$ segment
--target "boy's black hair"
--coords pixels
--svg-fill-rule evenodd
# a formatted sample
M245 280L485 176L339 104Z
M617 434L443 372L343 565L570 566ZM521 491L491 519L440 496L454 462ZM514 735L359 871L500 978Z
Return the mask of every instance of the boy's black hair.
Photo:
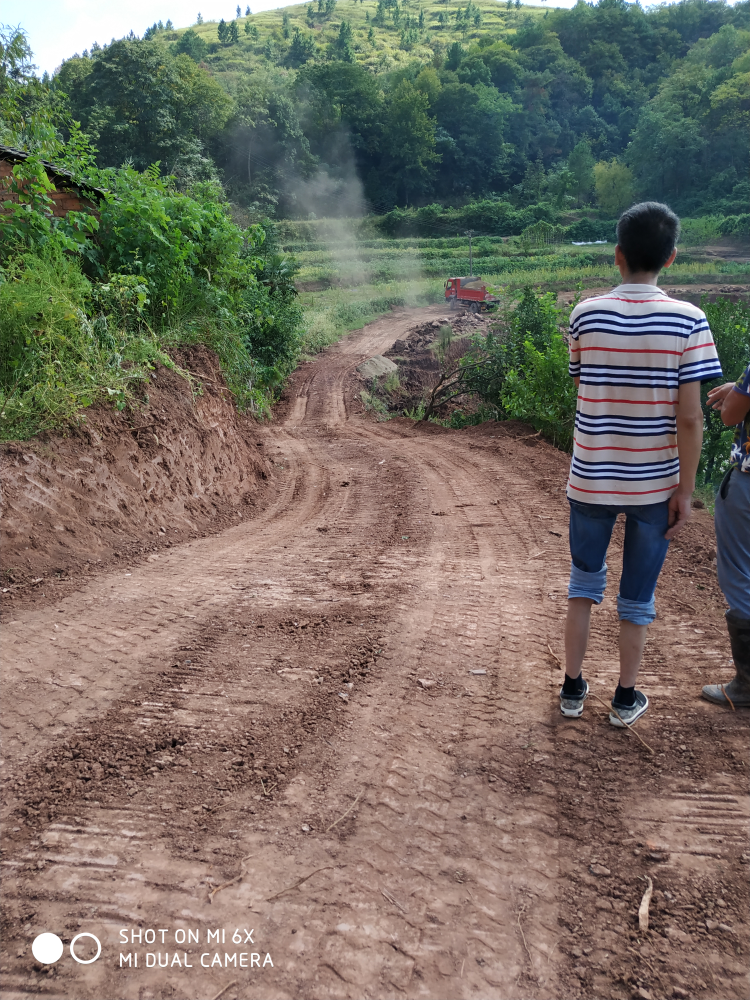
M680 220L667 205L656 202L643 202L633 206L623 213L617 224L617 241L631 272L649 272L654 273L660 270L669 258L676 245L680 230Z

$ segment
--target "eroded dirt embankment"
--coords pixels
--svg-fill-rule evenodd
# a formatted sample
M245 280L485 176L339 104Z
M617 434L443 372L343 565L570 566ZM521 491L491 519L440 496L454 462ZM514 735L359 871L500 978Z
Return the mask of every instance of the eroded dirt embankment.
M203 388L195 396L187 380L163 367L153 373L141 408L121 413L105 405L88 409L80 426L65 434L48 434L36 440L4 444L0 453L2 481L2 578L9 597L19 587L50 576L63 578L91 566L153 553L186 538L221 530L251 510L271 467L263 453L256 421L238 414L214 353L199 346L183 352L176 360L199 378Z

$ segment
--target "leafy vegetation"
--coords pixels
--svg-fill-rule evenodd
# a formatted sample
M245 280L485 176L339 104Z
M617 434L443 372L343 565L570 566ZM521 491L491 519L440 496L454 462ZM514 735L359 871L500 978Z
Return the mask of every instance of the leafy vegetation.
M279 383L293 369L302 347L301 312L294 283L295 266L278 248L271 225L240 228L233 221L219 184L196 180L188 190L180 190L175 178L162 176L157 166L140 172L131 166L101 169L95 165L96 151L86 136L53 104L32 101L38 88L6 78L0 97L6 139L31 151L14 167L9 186L15 198L0 215L0 435L21 438L64 423L95 402L111 398L120 408L136 403L140 385L157 362L175 368L168 352L181 345L202 342L217 350L228 382L241 408L266 413ZM56 216L51 182L41 156L68 167L73 181L98 201L98 211L72 211Z
M5 434L22 436L62 422L96 399L133 403L151 364L166 363L176 345L203 342L215 347L240 406L263 414L296 361L396 305L440 301L445 276L478 270L510 300L488 342L474 345L472 387L487 413L524 417L562 446L569 444L569 383L562 375L564 318L551 301L523 287L555 289L616 281L612 245L616 217L636 197L660 197L686 214L680 255L667 281L748 281L748 264L710 259L699 249L716 238L750 236L750 187L743 171L749 149L750 3L690 0L648 10L616 0L549 11L481 0L453 9L442 0L318 0L314 3L175 30L169 22L68 59L53 78L36 79L26 39L16 31L0 31L0 142L29 152L10 181L17 203L0 217L0 334L0 414ZM55 213L44 158L98 190L99 212ZM721 429L708 424L717 442L713 460L706 451L705 475L712 479L720 463ZM474 232L470 261L465 231Z
M711 327L722 367L724 379L704 384L701 389L701 397L704 415L704 439L699 476L705 484L718 485L728 466L730 444L734 434L734 428L725 427L718 413L707 405L707 394L713 387L726 381L737 381L750 363L750 305L745 302L734 303L726 299L719 299L714 303L704 302L703 307Z
M736 215L746 211L750 188L744 167L750 146L750 4L745 0L730 6L722 0L687 0L649 8L614 0L548 11L485 0L452 7L443 0L334 0L174 29L159 22L142 39L126 38L65 61L51 87L98 144L100 165L118 166L129 157L139 169L159 159L163 172L182 178L202 177L219 168L234 202L283 217L351 214L354 200L382 213L397 205L460 205L473 198L498 199L517 212L528 208L545 219L591 205L611 221L635 196L664 199L682 213Z
M474 337L471 348L454 363L446 363L431 395L416 417L429 420L441 405L454 399L463 400L472 395L480 400L481 419L519 419L528 423L559 448L572 451L577 390L568 373L568 350L565 338L571 307L559 307L553 292L539 293L527 286L519 293L504 298L499 318L486 336L479 334ZM704 300L702 304L712 329L724 375L723 381L738 379L750 362L750 306L744 302L734 303L724 298L712 303ZM719 381L702 385L702 399L705 422L704 440L698 479L705 485L717 486L728 466L729 448L734 431L724 426L719 415L707 405L707 394ZM447 421L450 427L478 421L474 406L466 412L456 410Z
M471 348L452 364L444 365L442 374L423 412L422 419L429 419L437 407L453 399L474 395L493 412L495 419L515 418L528 422L556 445L569 451L572 447L577 390L568 373L568 350L562 332L567 326L570 307L558 307L554 293L537 293L527 285L519 296L505 296L498 319L486 335L478 334L473 338Z

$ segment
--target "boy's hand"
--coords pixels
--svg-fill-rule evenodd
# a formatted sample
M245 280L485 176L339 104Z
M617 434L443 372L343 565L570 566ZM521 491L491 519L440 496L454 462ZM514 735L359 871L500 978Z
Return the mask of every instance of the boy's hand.
M691 509L692 491L689 493L681 492L679 488L671 496L668 503L668 529L664 537L668 540L673 539L683 526L689 519L691 515Z
M707 401L713 410L720 410L724 401L727 396L735 386L735 383L729 382L710 390L707 396Z

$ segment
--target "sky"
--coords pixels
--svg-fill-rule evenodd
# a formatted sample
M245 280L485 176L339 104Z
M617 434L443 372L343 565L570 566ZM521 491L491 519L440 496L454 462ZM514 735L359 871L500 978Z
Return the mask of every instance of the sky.
M175 0L130 0L118 3L99 0L0 0L0 23L22 27L27 33L40 74L45 71L52 73L64 59L91 47L94 40L101 45L127 34L132 29L139 37L154 21L171 19L176 29L194 24L199 10L205 21L234 18L238 0L189 0L196 9L189 11L184 1L180 3ZM252 13L288 6L277 0L250 0ZM556 0L546 6L572 7L575 0ZM248 0L240 0L243 14ZM542 0L530 0L537 6Z

